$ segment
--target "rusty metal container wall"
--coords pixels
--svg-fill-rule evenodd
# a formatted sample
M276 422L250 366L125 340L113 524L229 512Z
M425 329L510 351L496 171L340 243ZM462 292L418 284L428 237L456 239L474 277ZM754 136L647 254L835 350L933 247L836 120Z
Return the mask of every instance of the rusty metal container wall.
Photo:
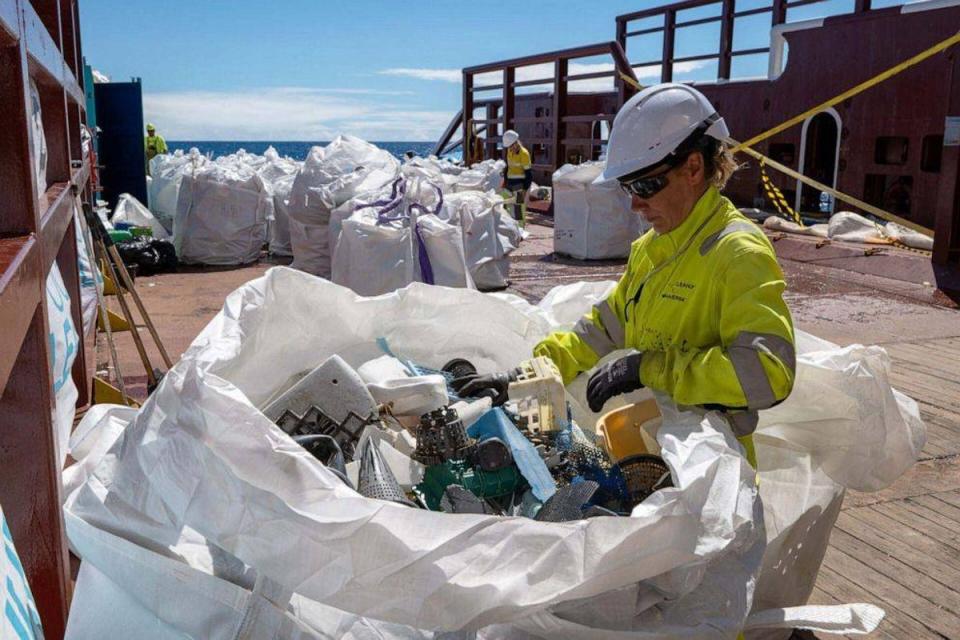
M81 152L80 129L85 120L78 17L76 0L0 0L0 119L5 124L0 130L0 317L0 499L39 612L46 638L63 638L69 602L70 574L61 509L61 479L51 418L52 403L48 317L44 293L47 276L56 263L72 298L72 313L75 326L82 326L73 205L76 194L89 198L89 168ZM34 169L33 132L30 125L30 81L37 85L48 152L46 184L39 184ZM73 373L83 405L89 398L88 359L82 340Z
M774 126L900 62L955 33L960 20L960 7L955 7L901 15L899 8L827 19L822 27L785 33L790 52L786 68L777 80L737 81L722 84L700 83L696 85L726 118L732 134L742 140ZM933 229L940 182L950 179L941 172L921 171L921 152L925 136L942 134L950 88L952 60L940 54L839 105L836 110L842 122L837 189L863 198L867 175L910 176L913 182L910 212L908 218ZM731 182L728 192L741 205L752 206L754 199L763 197L756 163L752 163ZM877 164L875 154L878 137L907 137L907 161L902 165ZM799 162L802 128L798 126L761 144L760 152L767 153L774 144L792 144ZM774 183L790 193L797 187L794 180L771 173Z

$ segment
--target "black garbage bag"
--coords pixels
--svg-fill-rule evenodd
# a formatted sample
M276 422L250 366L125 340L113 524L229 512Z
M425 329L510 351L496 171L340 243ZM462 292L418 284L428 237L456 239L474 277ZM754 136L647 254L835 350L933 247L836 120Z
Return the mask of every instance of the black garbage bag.
M116 243L117 248L123 262L129 269L134 268L138 275L144 276L167 272L175 271L178 263L175 248L170 240L143 237L128 241Z

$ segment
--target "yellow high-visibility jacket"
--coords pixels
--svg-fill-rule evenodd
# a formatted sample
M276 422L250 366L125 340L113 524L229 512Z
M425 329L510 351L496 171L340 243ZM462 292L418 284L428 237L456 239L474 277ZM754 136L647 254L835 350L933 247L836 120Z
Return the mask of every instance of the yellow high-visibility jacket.
M530 153L526 148L521 146L519 150L515 153L512 148L507 150L507 179L524 179L526 171L532 168L532 163Z
M145 136L145 147L147 158L148 160L159 154L165 153L169 152L167 146L163 137L159 135L155 135L153 136Z
M668 393L679 406L696 406L726 411L733 430L747 449L753 463L751 434L757 425L757 412L783 401L792 390L795 368L794 334L791 316L782 296L786 284L771 245L759 227L743 216L715 187L709 187L686 220L676 229L661 235L651 230L633 243L627 269L613 292L579 321L572 331L553 333L536 346L534 354L551 357L567 384L580 373L594 367L600 358L616 349L631 348L641 352L640 380L646 387Z

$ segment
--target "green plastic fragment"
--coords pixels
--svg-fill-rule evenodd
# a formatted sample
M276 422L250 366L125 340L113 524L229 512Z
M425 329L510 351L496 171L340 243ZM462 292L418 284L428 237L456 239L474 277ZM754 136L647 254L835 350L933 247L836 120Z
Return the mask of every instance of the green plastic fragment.
M430 510L440 510L440 503L446 487L452 484L461 486L480 498L495 498L511 494L516 490L522 478L514 464L497 471L485 471L470 466L464 460L449 460L441 464L427 467L423 481L414 487L414 492Z

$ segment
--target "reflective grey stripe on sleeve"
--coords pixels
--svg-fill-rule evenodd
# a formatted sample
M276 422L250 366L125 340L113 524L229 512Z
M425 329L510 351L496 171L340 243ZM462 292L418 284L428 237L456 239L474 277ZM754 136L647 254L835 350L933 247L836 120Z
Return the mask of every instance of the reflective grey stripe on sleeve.
M746 220L735 220L722 229L708 236L702 243L699 250L701 256L706 255L723 237L736 232L745 232L763 235L763 232L758 225Z
M614 344L616 348L625 348L625 330L619 319L607 301L603 300L594 306L598 311L601 320L606 330L607 334Z
M755 430L758 424L759 417L757 411L738 411L736 412L730 412L725 414L733 432L736 437L741 437L752 434Z
M764 334L749 332L741 332L727 350L746 399L748 408L752 410L768 408L776 403L776 398L763 367L760 357L761 352L774 356L793 372L795 368L795 353L793 345L782 337L771 334Z
M588 316L580 319L574 327L573 332L591 348L600 358L616 350L616 346L606 333L598 326L593 323Z

